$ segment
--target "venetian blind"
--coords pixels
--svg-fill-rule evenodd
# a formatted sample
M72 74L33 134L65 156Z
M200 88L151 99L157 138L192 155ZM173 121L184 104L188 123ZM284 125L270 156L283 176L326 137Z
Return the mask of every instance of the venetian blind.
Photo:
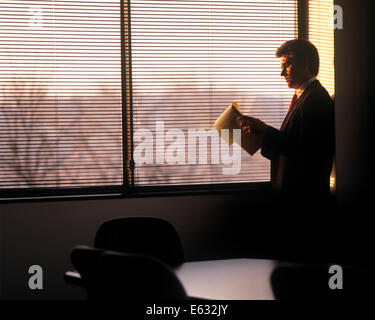
M115 185L121 185L123 181L122 146L121 64L121 54L120 1L75 0L27 1L12 0L0 2L0 188L61 187L73 187Z
M232 170L232 174L223 174L223 168L233 168L234 163L226 162L221 157L218 163L213 163L211 155L216 152L217 144L210 145L210 138L206 148L201 148L200 141L196 139L196 145L192 144L193 138L189 140L189 132L206 131L211 130L217 117L232 101L236 101L244 114L260 118L269 125L279 128L285 116L294 92L289 89L280 75L280 60L274 57L276 49L284 42L296 37L296 0L277 0L250 1L246 0L184 1L165 0L161 1L130 0L131 17L132 81L134 153L139 158L135 165L134 180L136 185L175 185L270 181L270 163L258 152L252 157L242 150L240 171Z
M320 59L320 69L318 77L322 84L332 96L335 92L334 77L334 40L333 9L334 5L333 0L309 0L309 40L318 48Z
M320 68L318 78L322 84L332 97L335 93L335 81L334 58L334 4L333 0L309 0L309 40L317 47L320 58ZM334 192L336 187L336 177L335 164L334 162L330 180L331 191Z

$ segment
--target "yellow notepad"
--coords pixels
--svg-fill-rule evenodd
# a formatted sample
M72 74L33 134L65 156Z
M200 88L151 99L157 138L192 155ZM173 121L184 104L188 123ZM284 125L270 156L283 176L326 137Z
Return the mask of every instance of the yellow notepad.
M242 114L238 105L236 102L232 102L223 112L218 118L215 122L215 127L221 137L221 129L229 129L229 138L227 141L223 135L223 137L228 144L231 145L233 144L233 129L241 129L240 122L238 119L238 116L243 115ZM253 155L260 149L263 138L261 134L246 133L243 131L241 131L241 147L251 155Z

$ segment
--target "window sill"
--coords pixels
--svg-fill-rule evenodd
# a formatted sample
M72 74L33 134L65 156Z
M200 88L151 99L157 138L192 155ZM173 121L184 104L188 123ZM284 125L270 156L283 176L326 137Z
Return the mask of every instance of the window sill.
M76 190L73 189L56 191L57 190L42 190L29 192L29 190L25 190L23 194L19 190L5 194L0 196L0 203L45 202L87 200L120 199L133 198L164 197L189 196L214 195L233 194L258 193L269 192L271 187L269 182L256 182L252 183L240 183L226 184L204 185L164 186L157 186L137 187L126 191L121 187L104 187L88 188Z

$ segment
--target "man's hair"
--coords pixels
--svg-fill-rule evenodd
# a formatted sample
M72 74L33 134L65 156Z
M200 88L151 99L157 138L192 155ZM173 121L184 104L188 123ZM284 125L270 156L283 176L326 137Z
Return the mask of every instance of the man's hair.
M295 40L290 40L284 43L277 49L276 53L276 57L288 56L293 57L298 60L302 61L306 60L308 64L308 67L311 73L316 76L319 71L319 56L317 48L309 41L300 39L293 39Z

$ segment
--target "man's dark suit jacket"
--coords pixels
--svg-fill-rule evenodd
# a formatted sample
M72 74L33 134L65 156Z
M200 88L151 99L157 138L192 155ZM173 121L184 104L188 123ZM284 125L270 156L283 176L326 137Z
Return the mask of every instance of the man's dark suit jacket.
M262 145L261 154L265 157L271 160L271 178L272 186L283 193L292 194L321 195L328 195L329 191L329 182L332 166L335 147L334 120L334 105L332 100L328 93L318 80L316 80L309 84L285 118L280 130L270 127L266 131Z

